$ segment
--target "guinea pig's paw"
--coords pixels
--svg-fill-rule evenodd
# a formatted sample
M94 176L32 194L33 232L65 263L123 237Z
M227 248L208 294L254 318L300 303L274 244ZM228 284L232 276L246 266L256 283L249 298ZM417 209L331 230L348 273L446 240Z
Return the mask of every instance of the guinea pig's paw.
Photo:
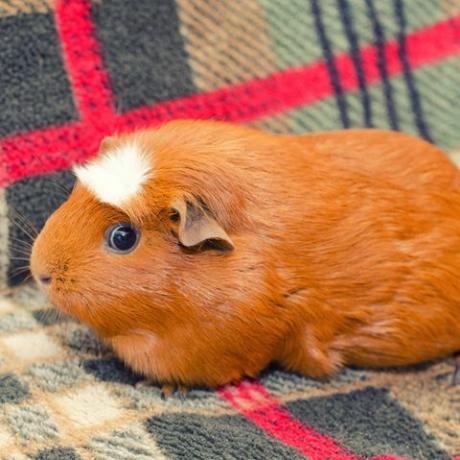
M180 385L178 388L179 398L183 401L185 400L189 392L189 389L185 387Z
M185 400L186 397L189 391L188 388L182 385L177 384L164 384L161 388L161 400L165 400L177 392L181 400Z

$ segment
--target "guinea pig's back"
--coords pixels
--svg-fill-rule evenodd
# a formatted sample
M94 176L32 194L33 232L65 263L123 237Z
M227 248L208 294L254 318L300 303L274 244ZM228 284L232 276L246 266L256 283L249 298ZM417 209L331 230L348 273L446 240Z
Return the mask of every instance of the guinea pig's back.
M460 195L458 170L442 151L426 142L403 134L374 130L351 130L341 132L313 134L299 137L299 151L303 150L311 167L299 196L303 194L303 222L298 221L291 229L288 253L297 256L298 269L296 280L302 279L300 272L308 273L304 278L309 285L305 292L311 292L331 310L343 335L333 345L343 351L349 363L361 365L407 364L437 357L460 350ZM299 289L300 286L290 286L290 290ZM326 322L332 321L330 314ZM299 198L298 209L302 206Z
M400 187L412 189L422 186L431 188L460 187L460 181L458 169L442 150L426 141L410 135L399 132L375 129L353 129L322 133L315 133L298 137L301 141L314 148L315 153L325 155L331 162L331 166L355 170L372 176L377 180L381 179L391 182Z

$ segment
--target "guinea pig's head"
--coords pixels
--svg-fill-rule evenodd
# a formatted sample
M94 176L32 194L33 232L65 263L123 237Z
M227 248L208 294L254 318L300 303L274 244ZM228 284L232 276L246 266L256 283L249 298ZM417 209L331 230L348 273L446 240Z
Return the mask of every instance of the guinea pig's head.
M238 262L236 242L231 235L250 223L245 213L244 194L228 165L219 164L214 151L215 143L202 138L197 141L194 128L185 123L106 139L102 144L99 154L89 163L75 167L76 184L68 199L49 219L34 243L31 258L31 270L34 277L56 307L94 327L103 336L109 337L128 330L147 329L154 323L157 330L168 327L171 321L186 317L190 321L212 304L214 295L225 295L225 286L233 284L232 269Z

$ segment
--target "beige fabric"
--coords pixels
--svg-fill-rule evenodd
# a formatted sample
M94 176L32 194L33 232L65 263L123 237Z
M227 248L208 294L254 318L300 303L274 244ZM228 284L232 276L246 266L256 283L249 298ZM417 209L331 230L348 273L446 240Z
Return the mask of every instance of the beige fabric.
M217 2L178 0L179 12L181 23L181 31L186 41L186 48L190 56L190 63L193 71L196 86L201 90L207 90L268 75L277 69L277 61L273 51L273 47L268 36L267 27L263 11L258 2L241 0L221 0Z
M50 11L54 9L57 0L0 0L0 17L15 15L23 13L45 13Z

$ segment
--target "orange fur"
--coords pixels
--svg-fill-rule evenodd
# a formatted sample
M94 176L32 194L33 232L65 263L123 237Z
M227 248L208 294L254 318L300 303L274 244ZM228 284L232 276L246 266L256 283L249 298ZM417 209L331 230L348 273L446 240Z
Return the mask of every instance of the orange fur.
M257 374L273 360L287 368L314 377L327 377L342 365L399 366L444 356L460 350L460 204L459 175L455 166L436 147L408 135L378 130L359 130L291 136L272 135L245 127L221 123L180 121L110 140L112 146L135 137L152 157L153 173L143 192L122 211L101 203L79 183L66 203L52 215L34 245L31 264L35 277L45 272L53 275L48 293L55 305L90 325L135 370L161 382L212 387ZM233 240L233 251L187 250L177 243L177 224L167 218L171 203L184 196L199 200ZM129 255L113 254L104 249L104 233L111 224L129 220L141 229L140 245Z

